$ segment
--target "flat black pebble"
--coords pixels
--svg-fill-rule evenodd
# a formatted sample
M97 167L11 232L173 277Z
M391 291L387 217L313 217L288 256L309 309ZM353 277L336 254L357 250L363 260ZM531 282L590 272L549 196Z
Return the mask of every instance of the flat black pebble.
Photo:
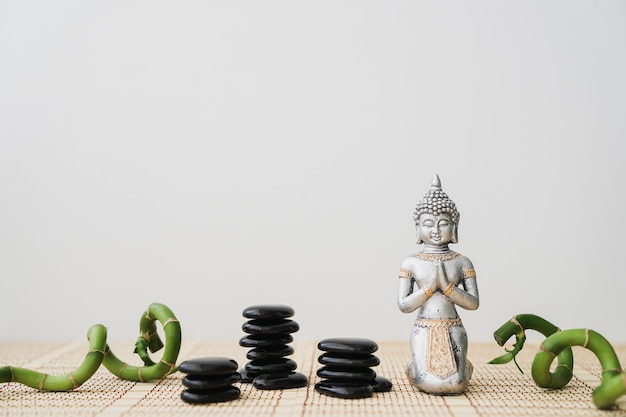
M253 383L254 387L258 389L265 390L289 389L296 388L305 387L309 381L304 374L296 372L292 372L288 374L263 374L254 378Z
M285 345L276 345L267 347L259 348L255 348L248 351L246 355L247 359L254 360L288 356L294 353L293 347Z
M318 362L324 365L338 366L343 367L350 367L354 366L361 367L371 367L378 366L380 362L379 358L370 354L358 354L334 352L328 352L318 356Z
M252 383L255 377L259 375L255 374L248 373L245 369L241 369L237 372L240 374L241 378L241 383Z
M349 381L363 380L367 381L375 379L377 375L371 368L359 368L355 367L349 368L338 368L326 366L317 370L317 377L339 380L351 380Z
M293 342L293 337L289 334L271 334L269 335L247 335L243 337L239 340L239 345L243 347L249 347L253 348L260 347L265 347L275 345L283 345Z
M241 376L238 372L233 374L214 377L208 377L204 375L188 375L183 378L182 383L184 386L193 390L213 390L219 388L227 387L241 380Z
M377 376L374 381L370 381L370 384L375 392L386 392L391 391L393 385L391 381L390 380L386 378L381 376Z
M243 316L247 318L256 319L262 319L285 318L292 317L295 313L293 308L287 305L271 304L267 305L256 305L248 307L243 310Z
M292 320L287 319L273 320L260 320L250 320L242 325L242 330L247 333L254 334L265 334L288 333L296 333L299 329L299 324Z
M323 351L332 352L346 352L366 354L374 353L379 348L376 342L372 340L363 338L330 338L322 340L318 344L318 349Z
M326 381L321 381L315 384L315 389L318 393L333 397L348 399L355 399L371 397L374 391L371 385L367 383L363 383L344 381L332 381L324 380Z
M231 374L237 371L238 365L236 361L230 358L215 356L217 357L206 357L187 360L181 363L179 367L179 371L191 375L226 375Z
M297 368L296 362L290 359L282 358L271 358L273 359L256 360L249 362L245 365L245 369L247 373L252 374L257 374L257 375L269 373L284 373L288 372L293 371Z
M196 404L213 403L231 401L240 397L240 388L232 386L226 388L212 391L196 390L186 389L181 394L181 399L186 402L192 404Z

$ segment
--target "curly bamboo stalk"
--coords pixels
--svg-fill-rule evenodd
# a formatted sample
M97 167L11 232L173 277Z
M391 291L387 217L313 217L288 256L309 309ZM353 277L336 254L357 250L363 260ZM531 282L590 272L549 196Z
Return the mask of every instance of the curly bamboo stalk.
M592 399L597 408L604 409L610 408L618 398L626 393L626 377L622 370L620 363L612 346L601 334L589 329L569 329L552 335L542 342L532 364L532 378L538 386L546 388L561 388L554 385L554 376L550 371L550 366L553 360L560 352L573 346L581 346L593 352L602 366L602 375L601 384L592 392Z
M596 356L603 368L601 383L592 393L592 399L597 408L602 409L611 408L618 398L626 393L626 374L622 370L620 363L612 346L601 334L589 329L571 329L562 331L552 324L538 316L529 314L521 314L514 317L494 332L494 338L501 347L512 335L516 335L517 340L512 350L507 350L507 354L494 359L490 363L497 364L506 363L515 359L516 354L522 349L525 339L524 331L528 329L537 330L547 337L541 344L532 364L531 373L534 383L543 388L562 388L571 380L572 376L573 363L572 346L580 346L589 350ZM554 371L550 372L551 364L558 357L558 364Z
M23 368L17 367L7 366L0 368L0 383L7 382L17 382L42 391L68 391L79 387L95 373L101 364L105 355L107 331L105 327L99 323L90 327L88 331L87 337L89 341L89 351L81 365L75 371L62 375L51 375Z
M162 378L176 371L176 362L181 345L181 330L180 325L174 314L167 306L157 303L152 303L141 317L140 324L140 335L136 343L135 351L143 361L145 366L140 367L128 365L117 358L110 349L106 342L108 329L99 323L89 328L87 336L89 343L89 351L81 365L75 370L69 373L61 375L51 375L23 368L10 366L0 367L0 383L9 382L17 382L42 391L69 391L79 387L92 376L102 364L113 373L122 379L134 381L147 381ZM157 319L162 325L166 340L164 352L159 362L155 363L149 358L148 349L152 352L156 352L164 346L157 333L156 324Z
M140 367L128 365L115 356L111 350L107 347L103 365L112 373L125 380L138 381L145 381L163 378L176 370L176 362L181 344L181 329L178 321L171 310L163 304L153 303L142 316L140 322L140 335L136 343L135 351L143 361L145 366ZM148 348L152 353L164 347L156 329L156 319L161 323L167 343L161 359L156 363L151 360L147 352Z
M495 364L499 364L506 363L513 360L520 371L523 372L515 359L516 356L522 348L526 339L525 334L525 330L534 330L548 337L560 331L559 328L548 321L536 315L530 314L520 314L515 316L499 328L494 333L494 337L497 343L502 347L514 334L516 337L516 342L512 350L507 350L507 354L492 360L488 363ZM551 388L560 388L566 385L572 379L573 361L573 354L571 348L564 348L558 355L558 364L553 375Z

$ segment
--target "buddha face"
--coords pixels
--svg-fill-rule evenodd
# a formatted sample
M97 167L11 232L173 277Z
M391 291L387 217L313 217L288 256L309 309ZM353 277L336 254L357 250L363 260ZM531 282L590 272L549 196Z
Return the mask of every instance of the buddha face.
M429 245L438 246L443 246L455 241L455 226L449 214L445 213L438 215L433 215L424 213L420 216L417 228L418 239L418 243L422 242Z

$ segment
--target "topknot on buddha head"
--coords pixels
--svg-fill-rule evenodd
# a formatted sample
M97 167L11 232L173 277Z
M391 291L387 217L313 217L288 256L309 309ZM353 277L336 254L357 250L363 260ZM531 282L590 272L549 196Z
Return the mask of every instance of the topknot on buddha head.
M417 204L414 213L414 220L417 228L419 225L419 219L422 214L428 214L436 216L447 213L455 226L455 237L452 241L456 241L456 231L459 221L460 214L457 209L455 204L442 189L440 179L438 175L435 175L432 181L431 188Z

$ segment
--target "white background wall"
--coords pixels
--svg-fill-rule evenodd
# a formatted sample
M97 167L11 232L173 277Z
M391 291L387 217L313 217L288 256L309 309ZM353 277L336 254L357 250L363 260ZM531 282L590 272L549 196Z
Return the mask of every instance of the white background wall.
M478 311L460 311L472 341L491 341L494 329L517 313L537 313L564 328L591 327L615 342L626 342L624 322L626 207L626 4L622 1L396 1L58 1L0 1L0 340L81 339L94 322L108 325L110 338L135 340L140 313L154 300L170 305L181 321L186 339L239 340L243 308L257 303L285 303L294 307L301 330L296 339L310 340L334 336L359 336L382 340L407 340L415 314L401 314L396 305L397 272L403 259L420 248L414 244L413 209L436 173L461 212L459 251L470 258L476 267L482 303Z

